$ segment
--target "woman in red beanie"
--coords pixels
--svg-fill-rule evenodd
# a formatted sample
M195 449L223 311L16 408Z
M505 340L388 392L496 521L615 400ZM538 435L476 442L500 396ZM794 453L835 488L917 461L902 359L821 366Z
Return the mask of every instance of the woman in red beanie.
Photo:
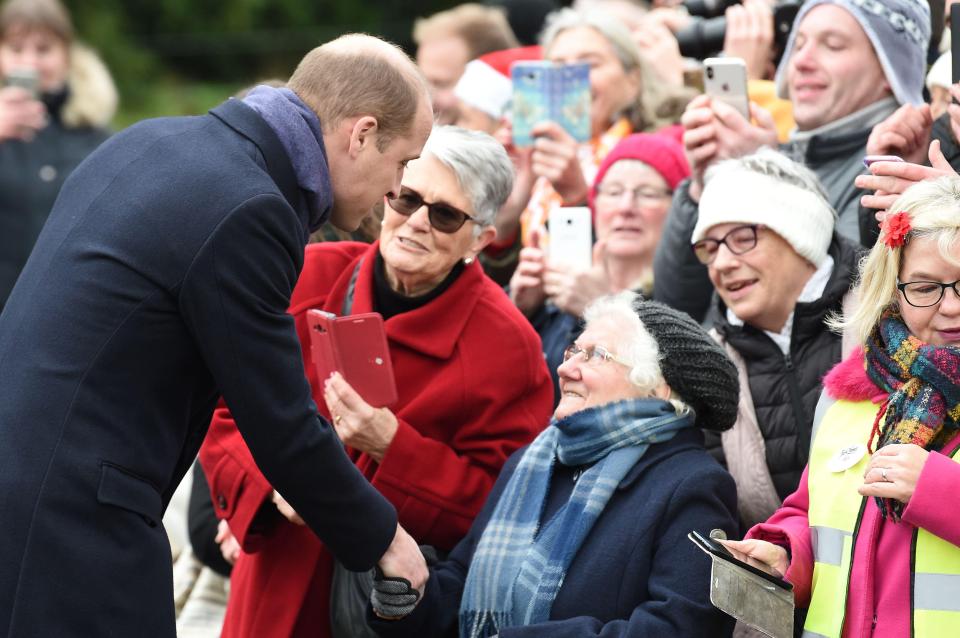
M594 263L590 269L578 271L550 261L546 251L537 246L524 248L509 286L511 298L540 334L548 367L554 375L555 403L560 399L555 371L562 360L563 352L580 333L579 318L588 302L604 295L630 289L647 296L652 291L653 257L670 204L673 190L690 172L680 143L666 135L637 133L622 139L604 159L588 194L594 222Z

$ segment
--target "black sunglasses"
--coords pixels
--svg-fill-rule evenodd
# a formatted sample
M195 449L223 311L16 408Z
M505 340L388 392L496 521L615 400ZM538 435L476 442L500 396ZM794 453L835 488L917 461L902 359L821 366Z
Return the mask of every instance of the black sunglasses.
M428 208L428 220L432 227L441 232L448 234L456 233L468 220L476 222L475 218L448 204L439 202L435 203L426 202L418 192L402 186L399 195L394 198L388 198L388 202L391 208L398 213L405 216L410 216L424 206Z

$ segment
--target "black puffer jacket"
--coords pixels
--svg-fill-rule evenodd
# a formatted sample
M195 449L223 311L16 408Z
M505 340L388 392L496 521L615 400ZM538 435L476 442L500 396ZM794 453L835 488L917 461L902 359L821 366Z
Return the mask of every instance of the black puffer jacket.
M767 464L776 490L781 500L796 489L808 458L814 412L821 390L821 381L824 374L841 359L841 337L828 329L823 323L828 314L841 311L843 299L853 283L856 273L859 250L854 244L835 234L828 252L835 262L833 271L821 298L815 301L796 304L794 313L790 353L786 357L778 346L765 332L750 325L734 326L727 321L726 306L719 300L719 317L715 327L721 335L745 360L758 423L765 443ZM717 459L724 462L719 436L708 433L707 446Z

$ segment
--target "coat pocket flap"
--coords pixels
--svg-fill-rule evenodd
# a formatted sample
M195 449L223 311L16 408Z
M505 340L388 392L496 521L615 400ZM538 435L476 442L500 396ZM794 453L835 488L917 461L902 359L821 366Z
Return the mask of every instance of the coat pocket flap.
M112 464L101 462L101 475L97 498L100 503L119 507L141 515L150 526L157 526L162 517L163 506L161 496L151 484Z

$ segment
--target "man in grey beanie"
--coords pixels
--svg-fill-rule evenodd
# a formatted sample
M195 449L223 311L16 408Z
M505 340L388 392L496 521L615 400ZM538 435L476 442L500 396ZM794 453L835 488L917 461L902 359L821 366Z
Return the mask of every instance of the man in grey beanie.
M925 0L808 0L797 16L776 75L778 94L790 100L797 127L780 150L815 173L826 191L829 204L838 212L837 233L867 246L875 239L873 211L860 207L861 190L856 187L853 179L864 171L862 162L873 128L893 116L886 135L877 135L871 152L894 151L893 135L918 119L919 136L929 138L929 111L924 118L922 92L930 30L929 6ZM706 273L687 249L696 220L705 169L720 159L744 156L763 146L778 147L771 117L764 111L752 105L755 126L727 105L702 95L691 102L683 116L684 142L692 170L691 181L678 187L655 260L654 297L703 319L709 303L710 288Z

